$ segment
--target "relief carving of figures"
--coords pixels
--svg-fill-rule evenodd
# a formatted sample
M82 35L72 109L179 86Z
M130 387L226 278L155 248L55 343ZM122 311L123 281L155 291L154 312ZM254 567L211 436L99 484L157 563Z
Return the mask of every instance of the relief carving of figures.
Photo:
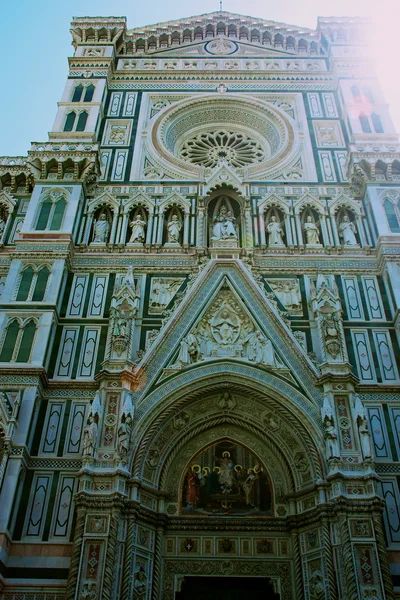
M322 576L320 572L314 572L310 579L310 598L314 600L321 600L325 598L325 588Z
M268 246L271 247L276 246L285 247L285 242L284 244L283 237L284 231L280 224L277 220L276 216L272 215L270 221L267 226L266 230L269 235L268 240Z
M142 245L145 241L146 233L146 222L140 214L138 214L135 220L130 223L131 231L131 235L128 243L134 243Z
M183 278L159 278L153 277L151 283L149 307L149 312L154 313L161 313L169 304L175 295L184 280Z
M303 225L306 239L306 244L310 246L320 245L320 237L319 230L316 224L311 216L307 216L306 221Z
M134 600L142 600L146 597L147 587L147 578L145 570L143 565L140 565L139 569L135 572L134 577L134 586L133 584L134 592Z
M179 353L175 364L171 365L172 368L179 368L196 362L214 357L233 357L257 364L279 369L284 368L271 342L262 332L257 329L252 321L248 317L229 291L222 291L195 328L181 341Z
M99 219L94 221L94 238L92 244L105 244L108 242L108 238L110 229L110 226L107 220L107 215L103 212L100 216Z
M267 280L267 282L272 289L279 300L286 309L290 312L297 312L301 311L301 293L298 279L282 279L280 280L276 279L274 280Z
M356 236L357 231L355 225L352 223L347 215L344 215L338 227L339 237L341 238L343 246L359 246L357 241Z

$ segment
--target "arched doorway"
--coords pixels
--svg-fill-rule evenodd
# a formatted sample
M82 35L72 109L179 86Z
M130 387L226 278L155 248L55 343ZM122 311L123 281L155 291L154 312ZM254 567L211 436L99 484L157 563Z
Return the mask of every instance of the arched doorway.
M280 600L279 594L275 593L273 585L270 579L265 577L202 577L190 576L183 579L181 590L175 594L175 600L247 600L250 596L252 600Z

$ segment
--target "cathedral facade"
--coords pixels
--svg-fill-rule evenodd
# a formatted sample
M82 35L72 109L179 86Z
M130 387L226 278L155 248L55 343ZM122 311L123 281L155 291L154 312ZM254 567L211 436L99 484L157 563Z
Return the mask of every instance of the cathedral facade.
M400 144L368 56L369 23L362 19L320 18L314 30L226 12L217 12L130 30L124 18L75 18L71 27L73 50L67 82L48 141L33 144L25 157L0 157L0 597L5 600L169 600L248 597L287 600L392 600L400 594L400 412L399 347L400 325Z

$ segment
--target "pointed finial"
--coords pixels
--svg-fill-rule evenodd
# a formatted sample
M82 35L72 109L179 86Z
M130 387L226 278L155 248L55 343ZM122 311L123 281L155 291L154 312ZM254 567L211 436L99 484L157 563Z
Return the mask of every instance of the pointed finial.
M220 12L222 12L223 8L222 9L223 5L223 0L220 0Z

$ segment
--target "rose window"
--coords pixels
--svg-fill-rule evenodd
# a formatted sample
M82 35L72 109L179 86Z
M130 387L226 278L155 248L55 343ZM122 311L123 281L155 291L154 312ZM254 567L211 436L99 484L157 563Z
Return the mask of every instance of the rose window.
M265 152L261 144L255 139L244 133L223 130L219 130L215 132L207 132L199 133L186 141L180 150L180 157L185 161L211 168L215 167L220 162L225 162L234 167L243 167L250 164L259 163L265 160Z

